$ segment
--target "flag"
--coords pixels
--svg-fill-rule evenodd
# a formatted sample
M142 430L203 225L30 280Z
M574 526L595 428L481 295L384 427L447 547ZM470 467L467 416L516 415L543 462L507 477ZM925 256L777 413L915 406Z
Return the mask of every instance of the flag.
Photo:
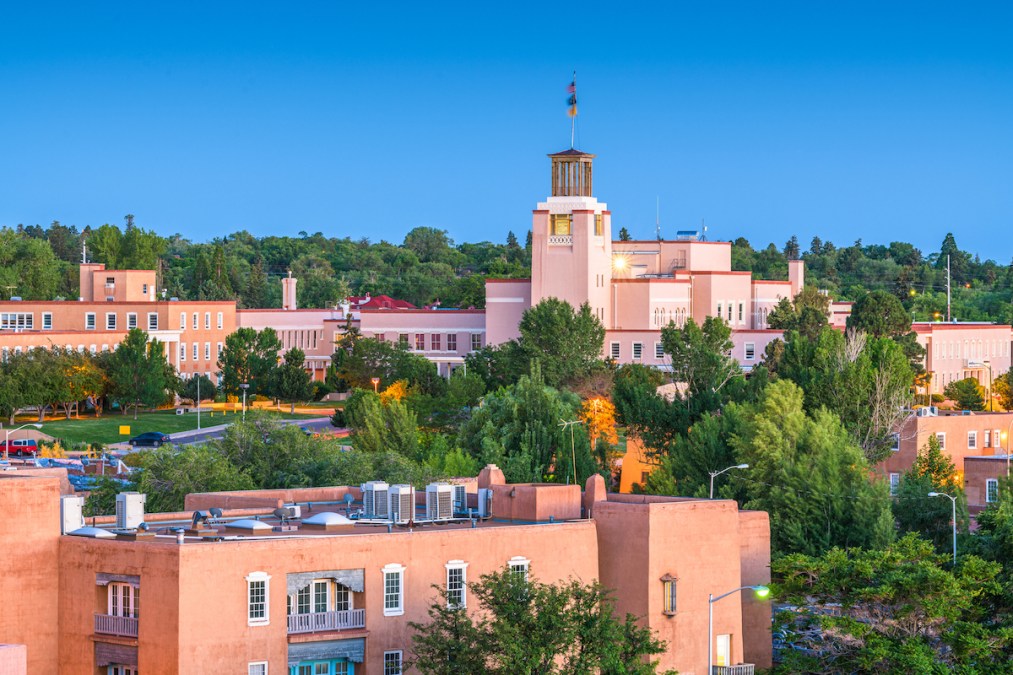
M567 102L569 107L568 114L571 118L577 116L577 103L575 77L568 86L567 91L569 95Z

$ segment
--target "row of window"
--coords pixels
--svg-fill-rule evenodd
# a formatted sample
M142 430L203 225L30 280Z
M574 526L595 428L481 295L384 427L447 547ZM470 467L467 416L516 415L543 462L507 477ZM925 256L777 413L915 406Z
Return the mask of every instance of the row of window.
M715 316L725 319L729 324L733 324L733 315L735 323L740 324L745 323L745 303L739 301L736 313L733 302L722 303L718 302ZM722 308L726 309L727 316L726 318Z
M644 343L640 342L633 342L631 345L631 358L635 361L643 360ZM610 350L609 355L612 360L617 361L621 359L621 343L616 341L610 342ZM744 360L749 361L755 360L756 351L754 342L749 342L744 344ZM654 342L654 358L659 360L664 358L665 354L662 342Z
M1009 342L1005 340L980 340L966 339L962 341L958 340L939 341L935 342L933 350L935 359L963 359L988 358L994 356L1009 356Z
M993 430L984 430L981 436L984 448L990 448L994 446L997 449L1001 448L1002 438L1000 430L997 429ZM973 430L967 432L967 449L972 450L978 449L979 431ZM936 432L935 435L941 449L946 450L946 432ZM899 449L899 442L895 444L895 449Z
M990 478L986 480L985 499L986 503L994 503L998 501L998 479ZM901 478L901 474L895 472L889 474L890 495L896 495L898 492Z
M659 307L653 310L653 325L657 327L663 327L673 323L680 328L684 327L687 317L687 309L683 308L667 309Z
M187 360L187 343L180 342L179 347L179 361L183 362ZM211 361L211 342L204 342L203 357L205 361ZM199 343L192 343L192 361L199 361ZM216 359L221 357L223 350L223 343L218 342L216 346Z
M549 234L556 236L564 236L572 234L572 214L552 214L550 217L550 225ZM594 236L603 236L604 231L603 226L603 218L602 214L595 214L594 225Z
M200 326L200 312L193 312L192 317L192 330L199 330ZM205 312L203 318L204 330L211 330L211 312ZM180 312L179 330L186 330L187 322L187 312ZM223 330L224 316L223 312L218 312L216 325L218 330Z
M431 333L428 340L429 346L428 351L441 351L458 352L458 333L443 334L439 333ZM414 351L426 351L427 337L425 333L414 333ZM482 348L482 334L472 332L470 341L471 351L476 351ZM405 333L398 333L398 339L400 344L407 346L411 344L410 338L413 334ZM375 336L378 341L386 341L386 333L376 333Z
M105 330L117 330L120 328L118 322L118 315L114 312L107 312L105 315ZM97 326L96 313L92 312L85 313L85 330L95 330ZM158 330L158 314L150 311L147 315L147 330ZM138 314L130 312L126 314L126 329L131 329L138 328ZM52 328L52 318L50 313L43 313L43 329L47 330Z
M0 358L4 363L8 360L11 354L19 354L34 349L46 349L49 347L33 346L21 347L23 346L8 347L4 346L0 352ZM99 350L103 352L115 351L119 345L115 344L111 346L107 344L102 344L100 349L99 345L93 344L87 346L80 343L76 349L79 353L83 354L87 351L94 355L98 354ZM68 344L64 346L69 352L74 350L73 345Z
M344 659L334 660L303 662L289 667L289 675L347 675L352 671L348 661ZM403 663L404 659L402 650L384 651L383 660L383 675L402 675L404 667ZM248 663L248 675L268 675L268 661L259 661ZM129 674L136 675L136 670Z

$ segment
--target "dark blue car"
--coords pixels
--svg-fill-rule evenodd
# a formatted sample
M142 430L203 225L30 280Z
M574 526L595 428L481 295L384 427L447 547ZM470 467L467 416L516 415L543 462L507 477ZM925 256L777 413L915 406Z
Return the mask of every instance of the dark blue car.
M160 432L148 432L137 435L129 440L130 446L144 446L157 447L170 442L169 436Z

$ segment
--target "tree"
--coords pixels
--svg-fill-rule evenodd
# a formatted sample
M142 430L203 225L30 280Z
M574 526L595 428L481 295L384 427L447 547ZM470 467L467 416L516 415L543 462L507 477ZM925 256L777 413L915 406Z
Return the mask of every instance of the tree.
M524 312L519 325L521 348L528 359L537 359L541 364L541 369L546 383L555 387L590 373L601 364L601 355L604 343L605 329L586 302L576 311L568 302L548 297Z
M792 235L785 245L783 251L784 256L789 260L798 260L800 255L800 248L797 236L796 235Z
M953 400L960 409L978 411L984 410L985 406L985 393L984 389L975 378L971 377L954 381L946 385L944 392L947 398Z
M958 523L966 532L968 524L966 498L954 464L942 451L935 435L931 435L927 444L919 450L917 457L911 468L901 478L893 508L893 512L901 532L915 532L933 541L938 551L949 551L952 539L952 505L949 499L928 496L929 492L945 493L958 498Z
M621 227L619 233L619 240L624 242L631 241L631 236L626 227Z
M165 447L145 452L137 489L147 495L146 509L152 512L183 511L185 496L192 493L224 491L251 490L258 486L212 444L183 446L178 450Z
M620 454L615 446L618 442L618 437L616 429L615 407L610 400L601 396L595 396L582 402L579 417L583 421L589 438L590 446L601 471L611 474L615 469L615 461L619 458Z
M770 328L786 331L797 331L807 339L815 339L828 323L830 297L820 292L815 286L806 286L791 301L783 297L768 315L767 322Z
M411 623L414 658L410 665L425 674L482 673L501 675L520 673L587 673L644 675L657 672L657 663L650 658L665 651L666 644L658 639L631 614L617 618L614 601L599 583L584 584L577 580L555 584L544 584L510 570L505 570L482 576L481 581L467 585L478 609L477 614L470 614L457 597L452 597L444 587L434 587L437 596L428 609L429 622Z
M405 236L404 247L417 254L419 262L447 262L451 255L453 243L449 238L446 231L428 227L415 227Z
M708 316L701 327L690 317L681 329L673 323L661 329L661 341L666 354L671 360L672 381L685 385L684 401L699 412L716 409L720 404L723 389L736 378L741 378L741 370L735 360L729 356L732 347L730 327L720 317Z
M130 330L119 348L106 357L106 367L110 385L111 395L120 401L124 415L129 406L133 406L135 420L139 406L155 407L162 404L168 400L168 392L176 389L175 376L166 358L163 344L156 339L149 340L145 332L135 328Z
M1008 411L1013 410L1013 366L1008 372L997 377L993 382L993 394L996 398L999 405L1002 409Z
M313 393L312 377L304 368L305 354L302 350L293 347L283 356L283 362L274 372L273 394L280 400L291 404L290 412L294 414L296 403L310 399Z
M853 305L851 314L847 321L847 327L877 337L899 337L911 331L911 318L897 297L885 291L875 290L864 295Z
M222 353L218 359L217 364L223 375L222 388L227 393L238 396L242 391L240 384L249 384L247 395L270 395L273 381L273 374L278 362L278 353L282 345L273 328L266 328L259 332L252 328L239 328L233 333L227 336Z
M418 439L417 416L401 401L391 397L382 403L380 396L372 391L359 389L347 401L345 407L346 422L351 429L356 449L369 453L395 452L417 462L420 458Z
M180 380L177 394L183 399L191 401L195 406L200 404L200 401L214 399L217 392L217 387L213 381L207 376L203 374L195 374L188 378Z

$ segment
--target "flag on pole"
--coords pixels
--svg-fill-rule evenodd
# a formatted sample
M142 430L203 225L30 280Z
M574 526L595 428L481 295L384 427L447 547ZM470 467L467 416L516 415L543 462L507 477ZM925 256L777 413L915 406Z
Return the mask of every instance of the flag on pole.
M576 92L575 75L574 78L568 86L567 91L569 95L567 102L569 107L568 114L571 118L577 116L577 101Z

